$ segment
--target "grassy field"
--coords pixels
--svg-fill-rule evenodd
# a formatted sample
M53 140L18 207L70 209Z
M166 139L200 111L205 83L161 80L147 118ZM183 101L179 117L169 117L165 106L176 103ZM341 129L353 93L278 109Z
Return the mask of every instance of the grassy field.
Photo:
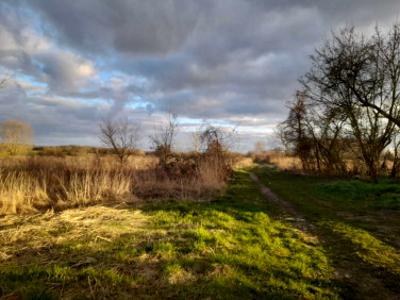
M269 201L260 193L258 185L251 180L247 171L237 171L224 194L210 202L178 201L154 201L135 205L104 206L70 209L58 213L50 212L28 216L5 216L0 219L0 294L6 299L109 299L118 298L161 299L337 299L346 298L395 299L399 293L400 261L398 242L399 233L397 185L386 181L376 185L366 183L299 176L278 172L265 168L253 169L265 184L295 207L309 222L311 230L307 232L297 229L292 217L278 206Z
M162 202L134 207L113 207L95 206L82 209L72 209L57 213L47 213L29 217L9 216L1 218L0 237L1 258L0 275L1 293L13 299L39 299L58 298L73 299L148 298L214 299L291 298L339 298L340 286L335 280L334 271L324 250L316 239L279 220L275 220L268 215L268 211L275 211L259 192L257 186L250 180L247 172L237 172L225 195L212 202Z
M400 291L400 183L386 179L381 179L377 184L356 180L327 178L297 175L268 168L259 168L256 172L264 184L292 205L297 212L303 216L313 228L312 232L319 237L326 252L341 281L348 287L347 296L351 298L390 299L398 299Z

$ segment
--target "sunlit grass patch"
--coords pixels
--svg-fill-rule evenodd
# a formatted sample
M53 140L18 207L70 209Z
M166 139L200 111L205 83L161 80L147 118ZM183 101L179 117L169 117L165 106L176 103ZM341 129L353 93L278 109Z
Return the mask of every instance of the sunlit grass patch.
M44 248L50 248L59 246L66 249L79 250L92 250L101 249L110 244L115 245L115 240L120 238L122 234L133 233L140 229L146 220L146 217L138 211L115 209L99 206L82 209L67 210L57 214L52 212L27 218L25 222L23 217L7 216L2 218L2 225L10 227L0 231L0 243L2 246L2 251L7 257L20 253L24 249L31 251L40 251Z
M232 182L232 187L222 199L208 205L188 203L172 203L163 210L153 210L154 221L157 226L174 235L174 239L168 239L167 247L163 244L162 249L175 250L173 270L180 274L182 266L186 266L190 257L207 261L207 265L212 267L203 268L199 271L191 273L191 279L204 282L215 287L222 283L245 287L260 295L276 294L294 297L301 296L312 298L323 295L327 297L335 297L334 285L330 280L333 272L322 248L314 243L309 243L306 235L284 223L273 220L263 211L263 202L257 202L259 195L254 185L244 184L239 179L247 180L247 174L238 174L238 182ZM247 209L248 203L252 203L251 208ZM231 193L235 193L236 198L232 197ZM173 228L180 228L177 232ZM254 196L256 201L251 201ZM160 252L155 248L155 253ZM316 287L313 282L318 282Z
M34 282L37 287L41 287L46 295L74 299L83 295L89 298L167 298L193 299L200 298L227 299L270 298L337 298L338 290L333 279L333 271L322 247L317 242L309 243L310 237L289 225L271 218L267 213L268 205L246 172L237 172L225 195L211 202L176 201L144 203L140 208L113 208L101 206L67 210L60 213L51 212L33 217L4 217L5 225L0 232L0 245L7 256L0 265L0 283L4 294L21 293L29 282Z

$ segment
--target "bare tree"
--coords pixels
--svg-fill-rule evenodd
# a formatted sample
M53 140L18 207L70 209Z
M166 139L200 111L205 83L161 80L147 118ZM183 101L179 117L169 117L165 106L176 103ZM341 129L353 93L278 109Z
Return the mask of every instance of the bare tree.
M356 102L361 106L370 108L391 122L400 127L400 24L394 24L391 31L385 36L376 28L375 34L369 39L355 33L354 28L345 30L339 35L334 36L334 42L326 45L324 50L315 57L317 62L321 57L321 62L327 66L325 70L328 77L346 87L352 94L352 101Z
M393 138L392 144L393 146L393 158L392 156L393 163L392 167L390 171L390 177L394 178L397 177L400 170L400 141L399 134L400 132L397 130L394 135Z
M159 157L161 165L165 165L172 153L178 126L177 114L170 113L168 116L168 120L165 126L160 127L158 131L154 135L150 136L151 142L155 151Z
M204 151L208 153L212 153L216 155L222 155L225 150L224 141L224 137L223 132L220 128L212 126L208 126L202 133L200 138L201 138L202 147Z
M12 155L22 152L32 147L33 132L32 128L29 124L19 120L7 120L0 123L0 133L1 141L5 148L7 152L8 152Z
M304 170L309 170L313 169L312 156L311 154L313 145L311 136L309 132L309 120L306 98L304 92L298 91L296 94L296 101L290 106L288 118L280 124L280 134L282 142L288 150L299 157L301 161Z
M386 41L378 31L372 38L368 39L361 35L357 35L354 28L348 28L336 35L312 56L313 66L301 81L307 94L314 101L323 105L330 110L342 115L342 119L346 120L349 136L355 138L358 144L358 149L372 179L376 180L378 173L380 156L385 148L390 144L395 126L395 120L399 112L399 105L397 87L399 83L400 74L397 53L400 49L395 41L400 38L397 26Z
M231 129L218 127L209 125L202 130L200 134L201 148L203 152L207 153L223 153L229 150L233 146L232 144L236 136L236 128Z
M107 147L111 148L113 152L118 158L122 164L131 153L136 149L137 143L139 139L139 127L135 124L130 123L128 120L118 120L120 121L104 120L100 125L100 139L103 144Z
M227 155L236 135L236 129L231 129L221 128L209 125L201 132L200 138L201 142L201 148L204 154L208 159L212 161L216 168L222 170L227 169L228 166L227 161Z
M202 156L203 161L208 165L210 170L212 170L221 178L226 178L231 170L231 165L228 159L229 158L228 153L230 147L233 140L233 136L235 135L235 130L229 130L222 128L217 127L210 125L206 126L201 132L200 138L201 144L201 148L203 153Z

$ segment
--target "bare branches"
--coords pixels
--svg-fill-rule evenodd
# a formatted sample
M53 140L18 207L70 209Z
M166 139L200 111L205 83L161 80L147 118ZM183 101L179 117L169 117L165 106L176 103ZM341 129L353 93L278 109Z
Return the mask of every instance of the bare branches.
M312 56L312 68L301 80L306 94L312 104L322 108L317 114L321 114L323 120L329 121L328 113L334 112L335 119L341 121L340 126L350 134L347 138L355 140L359 146L357 147L372 179L377 178L379 159L384 149L390 144L395 127L400 125L400 25L394 25L392 31L384 37L377 28L375 34L368 38L355 32L355 28L346 28L338 34L334 34L330 40Z
M178 127L177 115L170 113L168 116L168 120L166 125L161 127L154 135L150 136L150 139L154 149L160 158L160 164L165 165L168 159L172 152Z
M135 150L137 143L139 139L139 128L137 125L129 123L127 120L123 120L117 121L105 120L100 125L100 139L103 144L107 147L111 148L113 152L119 159L122 164L131 152Z
M232 143L236 134L236 130L234 129L230 130L210 125L205 128L205 129L201 131L200 135L201 149L205 152L213 153L212 152L218 153L222 153L228 151L232 147Z
M281 139L283 143L293 154L298 155L302 163L303 170L310 170L311 166L309 160L311 156L310 153L312 149L311 141L309 131L309 127L307 126L308 120L308 114L306 106L305 97L305 93L298 91L296 94L296 101L292 105L289 110L289 114L287 119L280 124L280 133Z

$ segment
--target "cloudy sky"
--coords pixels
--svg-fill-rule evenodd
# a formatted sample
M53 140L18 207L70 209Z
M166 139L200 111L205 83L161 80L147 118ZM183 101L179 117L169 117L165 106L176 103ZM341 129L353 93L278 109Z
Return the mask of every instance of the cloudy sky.
M142 147L147 147L147 136L164 122L168 111L178 114L181 126L177 146L183 149L191 146L190 133L204 123L237 129L238 135L237 150L245 151L252 148L256 140L263 140L270 146L275 145L274 127L287 113L286 104L293 96L298 85L297 80L310 66L309 55L331 32L347 25L354 25L364 32L370 32L376 24L386 28L400 19L400 1L396 0L319 0L141 0L0 0L0 78L7 78L7 82L0 90L0 120L15 118L30 122L35 130L35 144L77 144L98 145L98 125L100 120L110 118L128 118L141 125Z

